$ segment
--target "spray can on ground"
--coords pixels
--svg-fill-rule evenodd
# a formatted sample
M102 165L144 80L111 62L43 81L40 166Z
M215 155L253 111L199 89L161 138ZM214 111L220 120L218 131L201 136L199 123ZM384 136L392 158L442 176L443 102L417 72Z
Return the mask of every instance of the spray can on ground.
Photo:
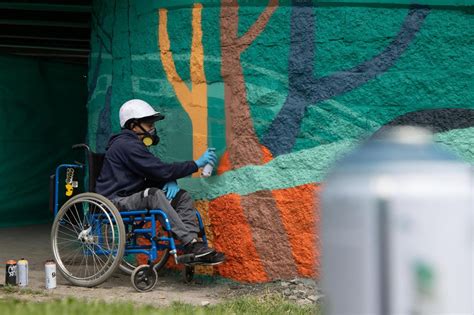
M209 163L207 164L206 164L202 170L201 175L203 177L210 177L213 171L213 165Z
M52 289L56 288L56 265L54 261L53 260L49 260L45 262L45 285L46 289Z
M17 266L17 283L20 287L24 287L28 285L28 262L26 259L22 258L18 261Z
M5 285L16 285L17 280L17 262L14 260L8 260L6 263L5 281Z

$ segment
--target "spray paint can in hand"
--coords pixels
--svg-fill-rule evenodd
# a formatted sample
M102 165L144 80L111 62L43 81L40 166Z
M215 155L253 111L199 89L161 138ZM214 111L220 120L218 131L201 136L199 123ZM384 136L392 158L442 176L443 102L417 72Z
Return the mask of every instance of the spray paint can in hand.
M52 289L56 288L56 265L54 261L53 260L49 260L45 262L45 285L46 289Z
M6 263L5 281L5 285L16 285L17 273L17 264L15 260L8 260Z
M28 285L28 262L26 259L22 258L18 261L17 266L17 283L20 287L24 287Z
M207 164L206 164L202 170L201 175L203 177L210 177L213 171L213 165L209 163Z

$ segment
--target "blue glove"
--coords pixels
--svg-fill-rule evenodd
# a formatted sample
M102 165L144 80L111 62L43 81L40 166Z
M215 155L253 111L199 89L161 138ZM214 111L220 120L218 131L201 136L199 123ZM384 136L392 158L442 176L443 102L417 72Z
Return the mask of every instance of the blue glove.
M194 162L197 164L198 168L204 167L205 165L209 163L214 166L215 165L217 161L217 157L215 153L215 148L208 148L204 154L198 159Z
M179 191L180 189L176 181L172 181L165 184L162 190L166 193L166 197L168 200L172 200L176 195Z

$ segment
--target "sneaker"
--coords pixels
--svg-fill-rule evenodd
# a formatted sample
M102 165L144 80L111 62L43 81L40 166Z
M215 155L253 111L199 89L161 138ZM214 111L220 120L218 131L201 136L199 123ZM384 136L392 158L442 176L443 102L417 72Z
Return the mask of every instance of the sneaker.
M185 245L185 249L184 247L185 254L194 254L194 257L197 258L203 257L210 254L214 253L216 251L213 249L208 247L205 243L197 241L197 242L192 243Z

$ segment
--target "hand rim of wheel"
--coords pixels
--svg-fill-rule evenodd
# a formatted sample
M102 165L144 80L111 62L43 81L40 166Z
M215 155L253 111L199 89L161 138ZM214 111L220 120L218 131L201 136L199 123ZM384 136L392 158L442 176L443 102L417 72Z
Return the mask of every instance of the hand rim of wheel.
M94 193L82 193L68 200L61 208L56 215L51 233L51 241L54 257L58 265L59 270L70 283L81 286L92 287L101 284L109 278L120 264L122 260L125 247L125 231L122 219L119 212L110 200L101 195ZM117 254L113 256L113 260L110 264L109 269L101 274L99 272L94 275L100 274L97 279L89 280L92 276L87 278L77 278L68 273L66 268L62 265L62 261L56 250L57 244L56 236L60 219L70 206L76 202L85 202L93 203L101 209L111 221L110 215L112 215L116 225L118 234Z

